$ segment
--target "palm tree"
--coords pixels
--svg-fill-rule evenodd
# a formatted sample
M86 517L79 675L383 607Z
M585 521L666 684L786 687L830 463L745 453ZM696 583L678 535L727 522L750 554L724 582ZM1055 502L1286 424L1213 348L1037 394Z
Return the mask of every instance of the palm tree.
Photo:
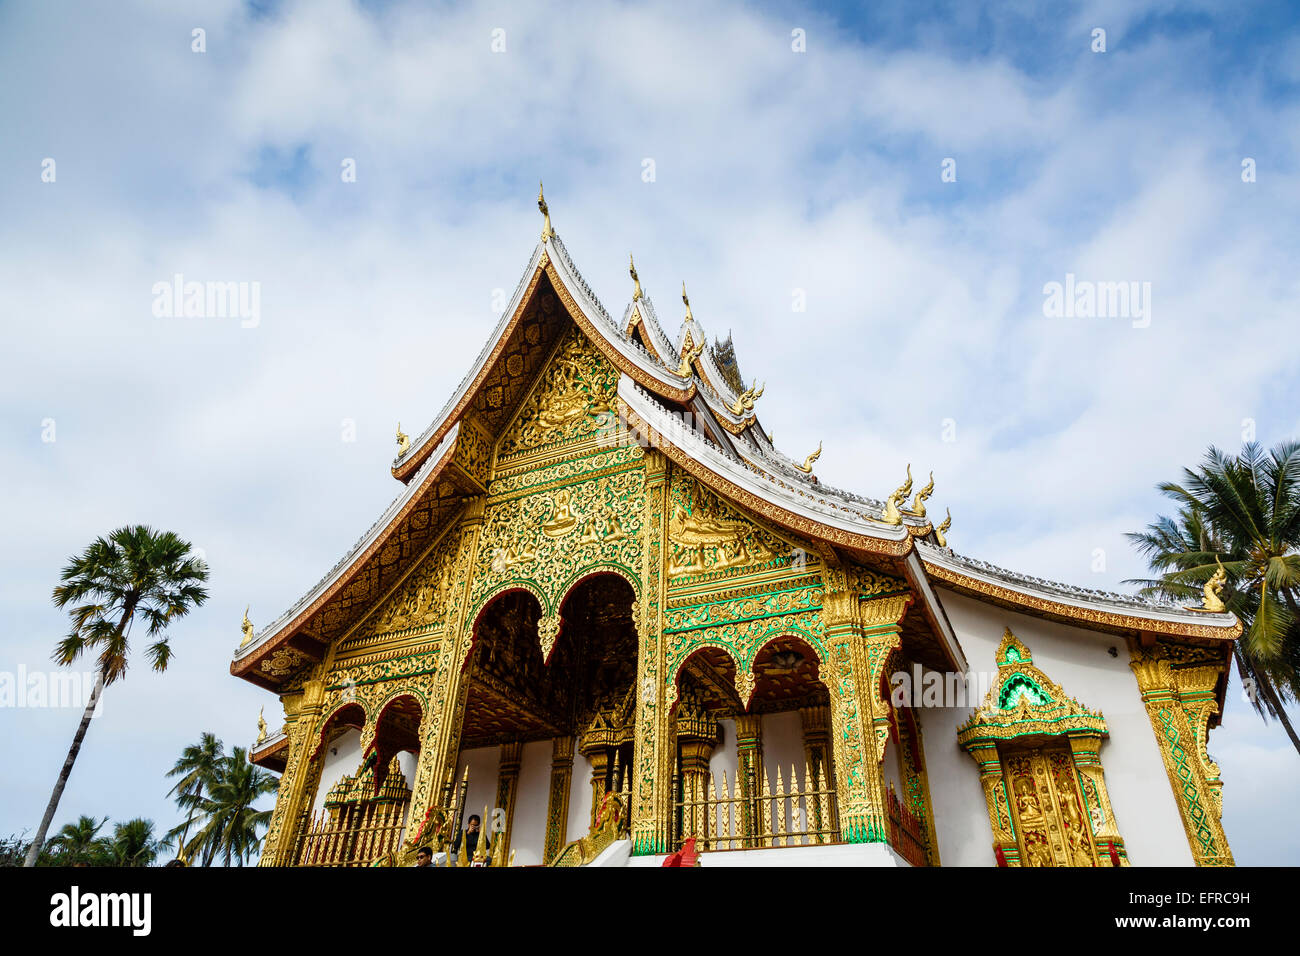
M60 576L63 583L53 589L53 601L58 608L70 607L72 630L57 646L52 658L61 665L73 664L86 651L98 650L96 683L23 866L34 866L103 689L125 675L128 665L130 628L138 615L144 622L150 643L145 652L154 670L164 672L173 654L165 631L170 623L206 601L208 594L203 585L209 574L203 562L190 554L190 544L171 532L158 532L144 525L119 528L106 538L97 538L81 555L72 557Z
M51 861L59 865L89 864L101 862L106 855L105 839L98 836L99 830L107 823L108 818L97 821L91 816L83 815L74 823L65 824L57 834L49 840L49 849L57 852L58 856Z
M155 838L153 821L141 818L137 818L126 822L116 824L112 843L114 865L126 867L140 867L152 865L162 849L162 842Z
M234 747L230 755L222 759L218 778L212 783L208 797L198 797L194 802L206 818L204 825L192 840L187 852L191 854L202 849L205 867L220 853L224 866L236 865L241 866L258 851L262 840L258 830L269 826L272 810L255 810L253 804L263 796L276 792L279 783L274 775L251 764L244 748Z
M168 840L175 839L180 852L184 854L188 830L198 812L196 802L186 798L194 798L203 796L205 787L209 788L218 775L220 763L224 756L224 745L213 733L204 732L198 743L187 746L166 777L181 777L168 793L169 797L175 795L179 806L188 811L185 821L165 834Z
M1228 578L1222 596L1227 608L1243 620L1243 639L1233 645L1241 679L1258 713L1278 719L1299 754L1300 741L1286 713L1285 704L1300 697L1300 443L1284 442L1266 454L1256 443L1245 444L1240 455L1233 456L1211 447L1199 469L1184 469L1183 483L1162 483L1158 489L1181 506L1176 518L1161 516L1144 531L1128 535L1160 578L1131 580L1146 595L1159 595L1185 601L1201 598L1204 585L1222 563Z

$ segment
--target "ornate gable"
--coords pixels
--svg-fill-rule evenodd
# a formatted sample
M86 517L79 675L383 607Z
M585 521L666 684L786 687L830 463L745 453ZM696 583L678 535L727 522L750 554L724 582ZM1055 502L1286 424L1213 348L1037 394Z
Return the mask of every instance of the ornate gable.
M507 427L498 444L498 459L503 463L516 459L528 452L591 436L610 423L618 373L579 329L571 325L515 418Z
M966 749L979 740L1008 741L1023 737L1085 734L1103 737L1108 735L1107 726L1100 712L1088 709L1073 698L1067 697L1062 689L1034 664L1029 649L1007 628L994 658L999 672L980 709L958 729L958 742Z

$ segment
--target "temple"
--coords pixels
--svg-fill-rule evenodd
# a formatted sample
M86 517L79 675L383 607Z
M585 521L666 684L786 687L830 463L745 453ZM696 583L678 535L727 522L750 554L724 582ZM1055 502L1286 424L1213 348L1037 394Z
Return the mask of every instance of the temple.
M932 521L934 482L899 466L900 485L882 501L832 488L815 476L817 453L794 459L775 448L756 411L765 387L742 379L735 344L708 339L683 290L684 321L670 339L632 265L632 299L617 321L596 300L565 249L539 196L546 225L511 302L461 385L418 438L400 433L391 473L403 488L390 507L314 588L259 634L247 620L230 672L280 696L283 728L261 732L250 759L282 775L261 864L278 866L409 865L426 845L441 865L941 865L1035 866L1232 865L1221 821L1220 774L1205 745L1221 714L1232 647L1242 628L1207 585L1204 606L1191 608L1053 583L959 555L947 543L951 520ZM457 839L474 813L488 837L471 856Z

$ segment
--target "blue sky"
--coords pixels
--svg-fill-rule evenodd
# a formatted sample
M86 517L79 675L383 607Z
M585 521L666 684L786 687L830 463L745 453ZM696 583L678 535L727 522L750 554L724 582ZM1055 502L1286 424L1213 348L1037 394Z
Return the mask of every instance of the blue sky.
M66 623L47 598L63 562L96 535L132 520L175 529L203 548L213 568L212 601L175 631L176 663L162 678L137 663L92 728L56 822L84 813L174 821L161 773L202 730L247 744L267 695L226 675L245 603L259 627L280 614L336 562L399 489L388 473L396 421L416 434L459 382L496 320L492 302L513 289L538 234L536 180L545 179L555 225L606 308L620 314L629 296L628 251L671 334L682 314L676 290L686 279L695 316L715 335L733 331L743 372L768 382L759 412L781 448L800 459L823 440L822 479L879 498L899 483L905 463L936 476L935 504L954 513L951 543L961 552L1057 580L1112 589L1144 569L1124 539L1164 507L1154 488L1213 445L1236 448L1249 421L1266 444L1300 433L1296 335L1300 37L1289 5L1140 2L856 5L840 10L792 4L582 5L213 2L0 5L0 307L7 338L0 384L3 548L0 589L5 670L43 668ZM1234 694L1210 748L1225 770L1225 827L1241 863L1297 863L1300 763L1277 728L1261 723ZM4 709L0 721L21 772L0 783L0 834L34 827L76 724L75 711ZM159 319L151 313L151 287L178 272L195 279L260 282L261 321ZM1045 318L1042 286L1070 274L1089 280L1151 282L1152 320ZM191 52L193 28L206 29L206 53ZM341 182L341 162L356 160L357 182ZM1106 29L1106 52L1091 52L1093 29ZM56 160L56 182L40 181L44 158ZM1256 182L1242 182L1242 159L1255 160ZM41 441L43 420L56 421L57 441ZM956 182L940 180L945 158L956 161ZM806 52L791 50L792 30L804 30Z

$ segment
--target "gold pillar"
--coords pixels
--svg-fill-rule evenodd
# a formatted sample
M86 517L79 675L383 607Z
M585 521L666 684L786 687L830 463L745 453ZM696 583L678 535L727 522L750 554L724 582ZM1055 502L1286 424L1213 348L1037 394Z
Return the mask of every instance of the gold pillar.
M1130 665L1135 675L1186 832L1194 860L1197 866L1230 866L1235 864L1222 827L1218 769L1204 752L1209 720L1217 711L1214 689L1224 665L1213 660L1212 652L1156 642L1147 647L1130 638Z
M1120 836L1110 801L1099 754L1102 738L1096 735L1078 735L1070 734L1069 740L1079 784L1084 801L1101 865L1112 865L1111 851L1123 867L1129 865L1123 841Z
M300 838L304 812L304 793L310 787L312 798L319 778L320 762L311 759L317 742L318 724L324 700L324 683L318 680L306 681L300 695L287 696L284 700L286 716L286 732L290 738L289 753L281 779L274 813L264 843L260 865L291 865L297 842Z
M899 736L899 755L906 801L908 808L924 827L925 833L927 863L932 866L940 865L937 836L933 812L933 806L925 763L923 733L913 708L903 707L895 711Z
M662 601L665 588L665 554L668 514L665 506L669 471L668 462L661 453L650 448L646 453L646 507L643 524L645 541L642 592L637 604L638 655L636 692L636 718L632 773L632 804L630 814L634 854L667 853L674 798L672 783L675 760L675 740L669 718L672 704L664 677L666 668L662 626Z
M804 788L809 791L832 791L835 778L832 756L832 742L830 736L831 716L829 706L801 707L800 712L804 752L806 778ZM809 828L818 833L817 842L824 842L827 838L821 831L834 829L834 821L826 818L832 807L825 796L818 795L805 801L807 806ZM835 839L832 832L830 839Z
M800 714L805 758L807 769L823 784L834 778L830 732L830 708L826 706L800 708ZM804 786L811 786L812 781L806 781Z
M484 502L481 497L469 500L461 521L456 556L451 577L453 584L446 613L447 633L432 680L428 716L421 724L421 753L411 809L411 820L422 821L432 807L450 805L468 687L468 674L462 667L471 644L473 621L466 620L469 589L484 516Z
M506 840L502 851L508 858L509 846L513 831L513 822L521 761L522 742L516 741L502 744L500 750L497 797L494 806L504 809L505 818L504 823L505 829L499 838ZM490 825L490 821L484 821L485 832ZM491 838L494 845L498 837L494 834Z
M592 768L590 780L592 791L592 799L590 811L590 825L594 826L596 817L606 790L607 782L607 774L610 768L609 750L604 744L581 751L583 756L588 760Z
M1021 862L1001 761L996 745L992 742L981 742L968 748L971 755L978 763L981 786L984 792L993 836L993 846L995 858L1001 853L1001 859L1007 866L1019 866Z
M833 748L841 838L847 843L888 842L885 783L881 765L889 735L888 701L880 695L880 679L890 655L901 643L899 623L911 599L907 594L860 601L856 591L839 591L826 593L822 611L826 624L826 641L830 654L829 679L832 695Z
M565 736L554 738L543 857L543 862L548 864L567 843L567 822L574 754L574 738Z
M758 845L757 837L760 831L760 814L759 797L762 790L761 781L763 773L761 719L759 715L738 714L735 721L736 726L737 770L742 800L741 830L742 844L747 847Z

